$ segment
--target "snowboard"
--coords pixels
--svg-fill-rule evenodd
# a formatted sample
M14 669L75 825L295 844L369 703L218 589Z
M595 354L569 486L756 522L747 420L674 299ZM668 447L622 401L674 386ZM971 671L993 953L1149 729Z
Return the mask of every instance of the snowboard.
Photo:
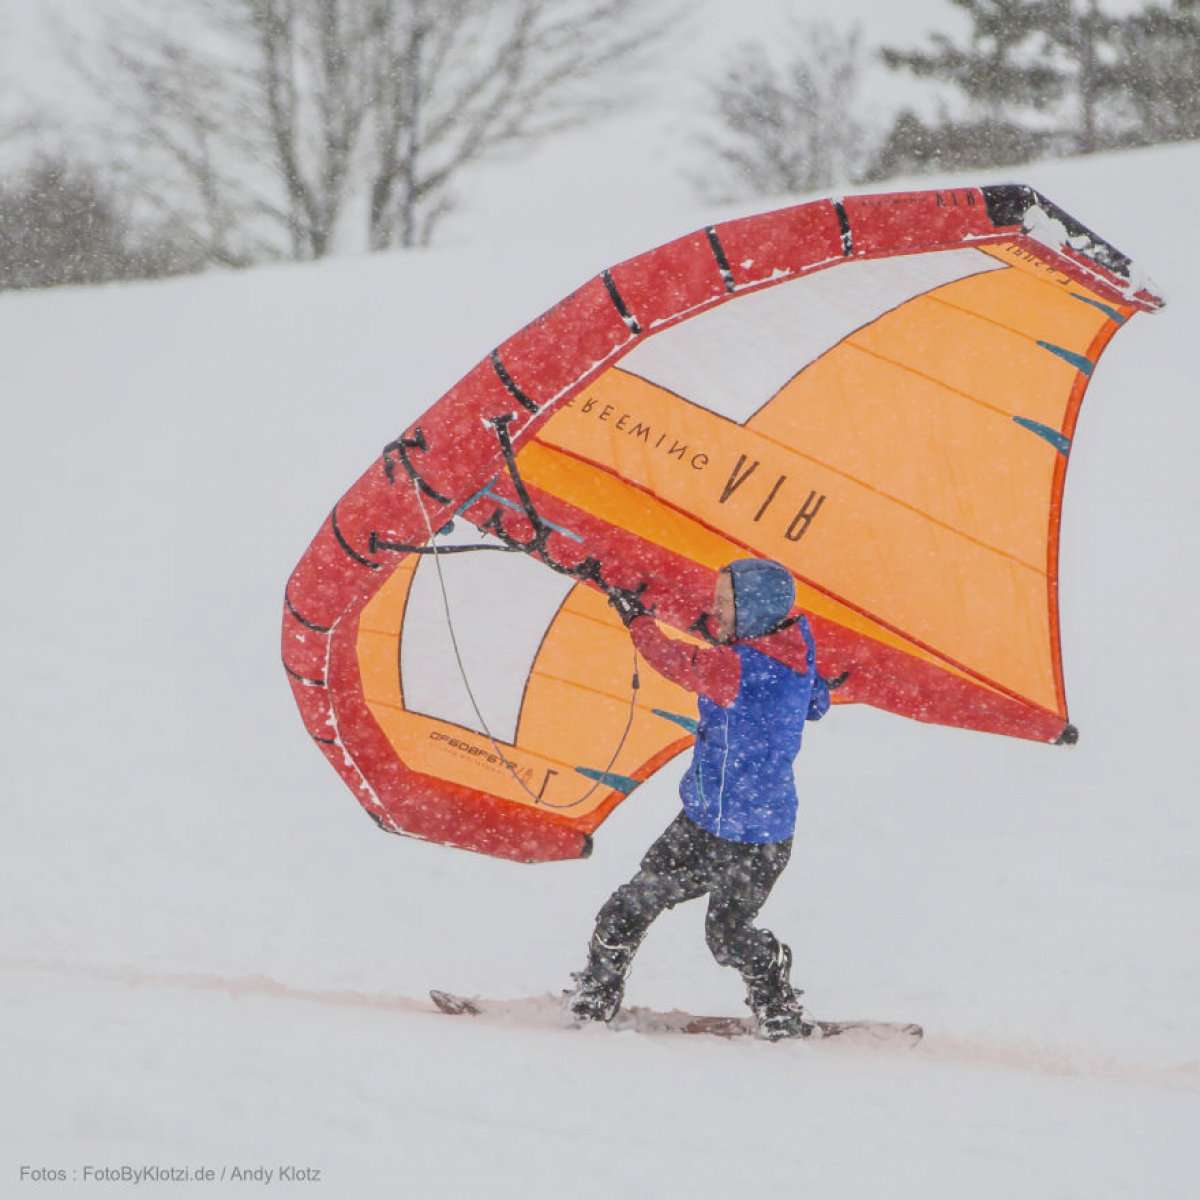
M567 1028L579 1027L580 1023L570 1012L563 997L550 994L506 1000L467 997L439 990L430 990L430 998L441 1013L457 1016L488 1016L518 1023L546 1023ZM749 1017L698 1015L679 1010L659 1011L643 1007L624 1007L608 1025L610 1029L645 1033L705 1035L729 1039L759 1036L755 1021ZM923 1038L923 1029L917 1023L865 1020L816 1021L814 1033L807 1038L783 1040L823 1041L836 1038L851 1042L870 1044L889 1043L914 1046Z

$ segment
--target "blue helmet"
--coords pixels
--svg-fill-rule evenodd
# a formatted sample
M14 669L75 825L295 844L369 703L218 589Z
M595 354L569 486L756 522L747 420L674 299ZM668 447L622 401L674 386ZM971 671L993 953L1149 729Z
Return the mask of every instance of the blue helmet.
M724 569L731 575L736 619L735 637L752 638L766 633L785 620L795 602L795 584L791 573L781 563L764 559L741 559L730 563Z

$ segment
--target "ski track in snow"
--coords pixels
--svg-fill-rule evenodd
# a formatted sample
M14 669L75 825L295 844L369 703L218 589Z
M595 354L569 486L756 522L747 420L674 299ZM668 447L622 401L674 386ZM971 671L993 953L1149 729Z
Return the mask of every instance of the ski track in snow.
M837 1052L895 1056L915 1055L918 1060L953 1066L1021 1071L1114 1084L1129 1084L1200 1093L1200 1060L1165 1066L1123 1060L1109 1054L1097 1055L1080 1048L1055 1047L980 1034L963 1035L927 1029L919 1047L887 1046L865 1048L859 1043L831 1043ZM223 993L235 999L270 999L347 1009L363 1009L420 1016L444 1016L431 1001L402 995L344 989L300 987L260 974L238 976L199 972L152 972L93 964L15 958L0 960L3 968L132 987L174 989L205 993ZM500 1013L480 1017L466 1016L459 1018L486 1026L564 1031L563 1027L528 1013ZM640 1037L680 1036L642 1031Z

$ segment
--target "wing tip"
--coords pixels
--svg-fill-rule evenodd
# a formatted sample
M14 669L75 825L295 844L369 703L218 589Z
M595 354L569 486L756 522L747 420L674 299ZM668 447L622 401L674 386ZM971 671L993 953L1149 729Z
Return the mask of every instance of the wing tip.
M1076 726L1068 722L1053 744L1058 745L1067 745L1069 746L1077 744L1079 739L1079 731Z
M989 219L998 230L1014 227L1055 249L1086 259L1119 285L1119 289L1127 302L1146 311L1154 311L1166 305L1163 296L1132 259L1028 184L984 185L981 189Z

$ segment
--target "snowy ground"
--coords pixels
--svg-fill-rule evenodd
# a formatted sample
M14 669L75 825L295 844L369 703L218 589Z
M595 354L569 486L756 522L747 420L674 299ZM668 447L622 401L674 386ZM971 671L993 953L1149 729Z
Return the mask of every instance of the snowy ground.
M665 771L601 829L591 861L525 868L379 834L307 740L277 658L283 581L331 505L382 446L492 346L600 268L723 214L611 212L610 219L466 247L130 287L0 297L7 652L0 962L0 1195L217 1196L264 1185L230 1178L232 1168L271 1170L270 1186L338 1197L811 1195L825 1197L1193 1197L1200 1186L1200 954L1200 814L1196 801L1196 532L1194 332L1200 325L1200 250L1185 225L1200 178L1200 146L1031 168L1018 174L1142 262L1170 299L1162 316L1136 318L1109 349L1084 404L1067 485L1062 572L1066 680L1081 743L1069 751L926 727L864 710L839 710L806 738L797 854L764 915L797 949L798 975L817 1014L921 1020L928 1038L915 1052L495 1027L437 1016L424 998L430 986L509 997L557 988L579 964L593 912L674 812L676 768ZM644 947L630 985L632 1002L738 1013L738 980L710 962L695 905L665 916ZM127 1168L213 1169L214 1182L107 1182L86 1172ZM22 1178L22 1168L66 1172L62 1183ZM321 1171L320 1182L278 1177L288 1167Z

